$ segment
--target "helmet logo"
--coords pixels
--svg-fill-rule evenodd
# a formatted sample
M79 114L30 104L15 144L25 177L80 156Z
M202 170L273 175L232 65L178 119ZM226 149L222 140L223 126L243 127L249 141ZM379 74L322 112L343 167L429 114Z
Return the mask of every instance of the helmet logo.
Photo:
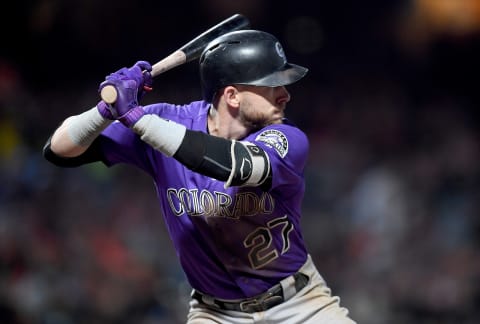
M278 42L275 43L275 48L278 55L283 59L284 63L286 63L286 57L283 49L280 43Z

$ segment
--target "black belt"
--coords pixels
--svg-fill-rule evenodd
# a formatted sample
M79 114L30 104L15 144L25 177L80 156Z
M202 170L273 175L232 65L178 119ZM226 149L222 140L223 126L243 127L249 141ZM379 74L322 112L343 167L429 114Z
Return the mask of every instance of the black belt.
M279 283L260 295L246 299L237 301L230 301L220 300L201 293L196 290L193 290L192 297L204 304L226 310L230 310L251 313L265 311L285 301L286 300L284 294L281 284ZM293 275L295 286L295 291L298 292L306 286L309 280L308 276L299 272Z

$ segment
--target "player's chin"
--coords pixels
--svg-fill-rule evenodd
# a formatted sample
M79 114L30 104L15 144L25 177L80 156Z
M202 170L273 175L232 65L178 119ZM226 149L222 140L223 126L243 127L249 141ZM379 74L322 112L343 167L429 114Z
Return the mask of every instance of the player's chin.
M275 124L279 124L283 123L283 119L284 119L283 113L281 117L276 117L269 120L266 124L266 126Z
M274 123L282 123L282 122L285 117L285 115L282 109L281 111L279 111L272 116L272 121L273 119Z

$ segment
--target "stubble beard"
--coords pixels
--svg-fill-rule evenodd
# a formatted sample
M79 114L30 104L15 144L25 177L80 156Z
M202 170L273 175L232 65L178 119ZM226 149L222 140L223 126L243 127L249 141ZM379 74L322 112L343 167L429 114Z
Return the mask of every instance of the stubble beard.
M246 113L244 109L241 109L239 116L241 123L252 132L252 131L256 131L273 124L281 124L284 118L283 113L280 117L273 119L274 118L269 118L263 114L257 113Z

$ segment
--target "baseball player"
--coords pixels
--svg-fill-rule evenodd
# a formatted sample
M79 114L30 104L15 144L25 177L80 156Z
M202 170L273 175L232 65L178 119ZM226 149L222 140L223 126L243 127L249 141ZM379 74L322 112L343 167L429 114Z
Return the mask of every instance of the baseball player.
M302 199L304 195L304 172L309 146L308 139L302 131L285 118L284 113L291 96L285 86L300 80L307 72L306 68L288 63L281 45L273 35L259 30L243 30L228 33L211 42L202 53L199 62L203 99L184 105L160 103L143 106L138 102L152 86L151 65L143 60L128 68L123 68L107 76L100 86L113 85L119 94L114 104L101 101L92 109L66 119L45 144L43 154L47 160L60 167L74 167L101 160L107 166L125 163L141 169L153 178L164 219L182 267L193 289L187 323L316 323L356 323L348 317L348 310L340 306L338 297L334 296L317 270L306 248L300 225Z

